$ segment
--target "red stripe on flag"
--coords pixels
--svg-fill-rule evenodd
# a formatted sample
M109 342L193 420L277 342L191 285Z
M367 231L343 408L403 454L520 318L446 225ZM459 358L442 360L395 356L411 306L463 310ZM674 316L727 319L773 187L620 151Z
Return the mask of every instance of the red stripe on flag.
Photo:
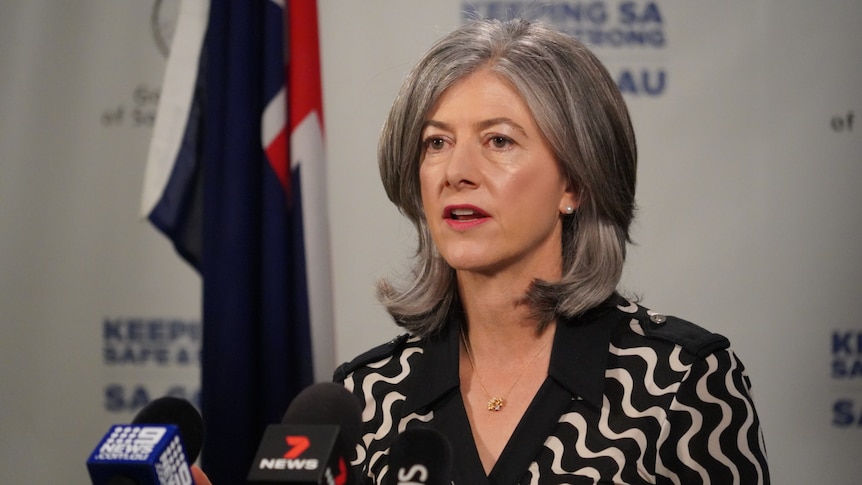
M284 189L286 194L290 194L290 170L287 151L288 149L286 130L282 129L278 134L265 149L266 156L269 163Z
M289 71L288 76L289 96L288 106L289 112L288 123L291 133L297 125L311 113L316 111L323 131L322 95L321 86L317 6L315 1L293 1L288 3L290 11L288 15L289 19Z

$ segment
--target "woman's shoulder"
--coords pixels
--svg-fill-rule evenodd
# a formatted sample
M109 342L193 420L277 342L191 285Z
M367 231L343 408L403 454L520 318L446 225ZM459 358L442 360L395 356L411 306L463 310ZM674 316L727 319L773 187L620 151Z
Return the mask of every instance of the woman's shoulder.
M406 333L396 337L381 345L375 347L359 355L352 360L341 365L334 371L334 382L343 382L350 375L356 372L365 369L374 369L379 370L384 367L389 363L399 359L392 359L412 349L418 349L421 345L422 339Z
M724 336L709 330L688 320L672 315L652 310L640 304L626 300L617 305L617 309L627 317L622 334L645 345L677 347L688 353L701 358L729 348L730 344L729 340Z

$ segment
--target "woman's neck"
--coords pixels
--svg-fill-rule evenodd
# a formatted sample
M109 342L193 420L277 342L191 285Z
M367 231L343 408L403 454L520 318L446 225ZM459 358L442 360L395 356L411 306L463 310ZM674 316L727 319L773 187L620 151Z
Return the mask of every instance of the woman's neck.
M530 354L536 344L548 337L546 332L538 332L539 323L534 317L524 298L532 279L528 281L502 280L498 278L484 278L473 275L458 275L459 295L467 324L466 335L478 356L496 355L518 363L522 355Z
M523 298L531 282L517 282L491 278L482 281L477 278L459 278L459 295L466 320L459 361L459 375L461 383L461 392L476 447L485 472L490 473L538 390L546 378L556 326L553 321L541 333L537 331L538 325Z

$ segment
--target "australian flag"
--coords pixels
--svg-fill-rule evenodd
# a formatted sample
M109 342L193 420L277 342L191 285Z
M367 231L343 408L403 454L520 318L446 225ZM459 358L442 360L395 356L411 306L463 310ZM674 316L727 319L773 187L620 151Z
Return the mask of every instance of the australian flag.
M323 128L317 12L314 0L182 0L147 166L143 204L146 217L173 242L179 254L197 269L203 280L202 412L206 428L202 465L214 483L243 483L266 424L278 423L292 397L315 380L315 369L330 373L333 362L330 295L330 267L324 180Z

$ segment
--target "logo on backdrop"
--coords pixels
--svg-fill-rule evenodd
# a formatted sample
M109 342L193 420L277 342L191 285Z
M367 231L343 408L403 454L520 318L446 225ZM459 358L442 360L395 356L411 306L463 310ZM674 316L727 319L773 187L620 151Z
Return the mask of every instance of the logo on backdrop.
M103 365L110 378L104 389L104 403L106 410L113 412L135 412L153 399L164 396L171 396L188 400L199 407L199 380L202 327L200 321L145 317L105 317L101 324Z
M154 125L160 94L160 87L152 87L142 83L132 89L128 100L111 105L103 109L99 121L105 127L111 127L130 126L136 128L150 128Z
M855 115L853 109L848 109L847 111L832 116L830 120L830 125L832 130L837 133L850 133L854 131L854 127Z
M155 0L152 10L150 21L153 39L159 51L166 59L169 55L171 43L173 37L179 10L179 0Z
M849 428L862 429L862 330L855 329L853 330L834 330L831 335L831 375L836 391L832 407L832 425L839 428Z
M571 1L542 5L532 0L509 1L491 0L487 1L466 1L462 3L463 20L478 18L495 18L503 20L514 17L522 16L546 23L584 42L600 57L614 77L622 93L627 96L648 97L658 97L664 94L668 83L668 72L661 61L660 54L667 44L663 11L660 6L661 2L651 1Z
M123 126L129 126L135 128L152 128L156 120L156 111L159 105L159 97L161 93L161 86L152 87L143 82L131 89L128 99L111 101L103 108L98 123L107 128L115 128ZM167 59L170 49L179 10L179 0L155 0L149 20L153 38L157 49Z
M100 124L105 127L112 128L127 126L135 128L152 128L154 124L161 88L150 86L143 82L132 88L128 98L124 101L109 101L107 106L103 108L99 117ZM154 0L154 2L149 20L153 40L158 51L167 59L179 10L179 0Z

